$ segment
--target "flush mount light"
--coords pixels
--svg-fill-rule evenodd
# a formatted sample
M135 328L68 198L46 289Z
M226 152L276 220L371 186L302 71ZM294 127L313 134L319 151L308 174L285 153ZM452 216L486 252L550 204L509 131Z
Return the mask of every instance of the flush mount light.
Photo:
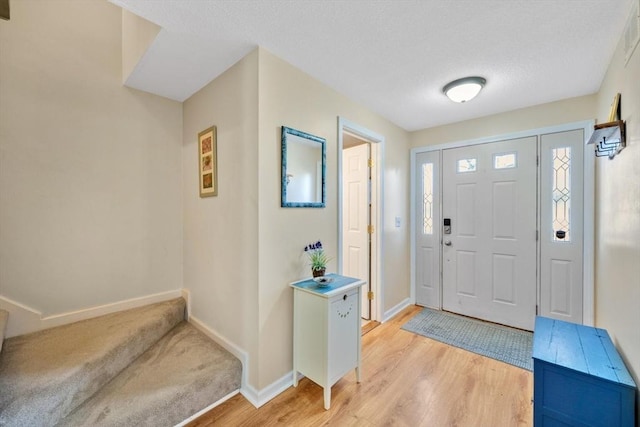
M477 96L486 83L485 79L481 77L467 77L458 79L449 83L443 87L443 93L454 102L461 103L467 102Z

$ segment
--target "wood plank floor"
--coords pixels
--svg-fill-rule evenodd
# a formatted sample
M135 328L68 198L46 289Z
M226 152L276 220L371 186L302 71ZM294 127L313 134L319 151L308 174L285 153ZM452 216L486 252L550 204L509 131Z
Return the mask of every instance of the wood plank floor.
M362 383L356 383L354 373L350 373L332 387L331 410L325 411L323 407L323 393L321 388L304 377L296 388L290 388L257 410L240 394L190 423L189 427L222 426L271 426L275 425L308 426L483 426L492 427L531 426L533 417L532 406L532 372L450 346L400 329L403 324L422 308L412 305L390 321L379 326L363 336L363 362Z
M361 334L364 335L379 326L380 326L380 322L374 321L367 321L366 324L362 325L361 330Z

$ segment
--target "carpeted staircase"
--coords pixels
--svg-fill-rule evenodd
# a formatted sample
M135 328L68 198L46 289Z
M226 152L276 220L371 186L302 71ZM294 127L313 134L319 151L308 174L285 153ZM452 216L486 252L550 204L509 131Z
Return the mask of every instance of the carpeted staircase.
M174 300L107 315L26 335L5 339L0 354L0 426L174 426L241 387L241 365L240 361L184 320L185 303L182 297ZM0 333L4 330L0 312Z

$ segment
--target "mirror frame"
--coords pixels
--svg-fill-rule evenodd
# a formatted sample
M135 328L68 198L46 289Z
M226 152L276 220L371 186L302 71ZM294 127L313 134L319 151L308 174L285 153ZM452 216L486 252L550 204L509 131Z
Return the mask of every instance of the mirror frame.
M326 207L326 139L306 133L286 126L282 126L281 135L281 207L301 207L322 208ZM289 135L295 136L309 140L321 144L322 179L321 197L321 201L317 202L295 202L287 201L287 147Z

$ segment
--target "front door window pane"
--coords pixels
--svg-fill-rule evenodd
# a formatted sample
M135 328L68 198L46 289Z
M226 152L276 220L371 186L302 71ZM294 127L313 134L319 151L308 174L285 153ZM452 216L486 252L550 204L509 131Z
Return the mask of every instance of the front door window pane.
M467 159L462 159L457 161L457 172L459 173L474 172L476 171L476 166L477 160L474 158L471 158Z
M516 167L516 153L507 153L509 154L494 155L494 169L507 169Z

